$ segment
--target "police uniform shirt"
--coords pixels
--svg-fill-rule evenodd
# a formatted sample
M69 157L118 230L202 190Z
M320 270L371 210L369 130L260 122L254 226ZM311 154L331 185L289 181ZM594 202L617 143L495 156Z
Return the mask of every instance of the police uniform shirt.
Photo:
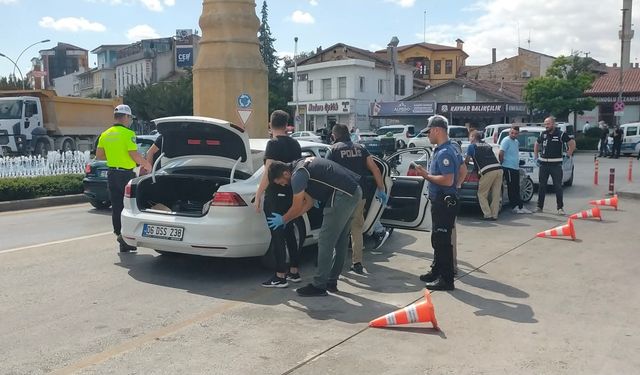
M115 124L104 132L101 135L98 142L98 148L104 148L108 168L118 168L131 170L135 168L136 164L129 154L129 151L136 151L137 149L135 132L121 124Z
M457 174L460 166L463 162L462 156L455 148L450 141L449 141L437 146L434 152L433 158L430 165L429 174L436 176L452 174L454 175L454 180L452 186L444 186L431 182L429 184L429 195L430 199L434 199L443 194L455 194L457 191Z
M337 163L362 177L363 176L370 174L370 172L367 166L367 159L371 154L361 145L348 141L346 142L337 142L332 147L326 158ZM360 185L364 192L365 191L366 185L366 178L360 178Z
M561 131L556 127L553 132L549 133L548 131L542 132L538 139L537 143L542 146L540 153L539 159L541 162L554 163L562 162L563 145L571 140L568 134Z
M467 151L467 156L473 158L476 169L481 176L491 171L495 170L499 170L503 169L494 153L492 148L489 144L482 142L477 143L472 143L468 146Z
M291 180L291 186L294 195L304 191L316 200L325 203L326 206L332 206L334 197L336 190L351 196L358 190L358 183L360 176L332 161L320 158L311 158L307 159L302 159L293 163L293 168Z

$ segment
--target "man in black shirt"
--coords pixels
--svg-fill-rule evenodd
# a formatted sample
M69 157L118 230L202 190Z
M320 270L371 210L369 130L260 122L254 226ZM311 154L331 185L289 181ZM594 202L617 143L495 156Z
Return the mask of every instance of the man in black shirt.
M312 283L295 291L301 296L325 296L327 291L334 293L338 292L337 285L337 280L342 270L346 256L352 216L356 206L362 197L362 190L358 183L360 176L334 162L325 159L313 157L299 160L293 163L271 162L269 169L269 182L284 186L291 185L293 193L293 202L290 209L283 215L275 213L267 219L271 228L278 228L288 223L307 212L317 201L324 202L323 220L318 239L318 247L317 270Z
M612 153L611 157L617 159L620 157L622 141L623 139L623 130L618 126L617 125L615 129L613 132L613 142Z
M361 145L351 141L349 130L346 125L340 124L335 124L332 130L332 134L334 142L330 152L326 158L335 162L355 173L360 176L360 186L363 192L363 197L357 205L352 217L351 230L352 256L352 263L351 270L359 274L364 274L362 262L363 258L363 241L364 211L366 203L366 199L371 191L367 183L366 176L373 175L377 187L376 194L376 198L385 206L387 198L382 176L375 162L367 150Z
M290 116L285 111L277 110L271 114L270 125L273 137L267 144L264 156L264 171L256 193L255 204L257 213L261 213L263 208L267 218L274 213L282 215L292 206L292 194L291 187L269 183L268 174L269 167L273 161L289 163L301 158L301 148L297 141L286 134L286 127ZM270 230L272 238L271 244L276 261L276 274L261 285L267 287L283 288L288 286L288 281L298 283L301 279L298 271L299 259L299 251L294 231L293 223L289 222L285 226ZM290 264L287 274L285 242L289 252ZM264 207L261 206L264 194Z

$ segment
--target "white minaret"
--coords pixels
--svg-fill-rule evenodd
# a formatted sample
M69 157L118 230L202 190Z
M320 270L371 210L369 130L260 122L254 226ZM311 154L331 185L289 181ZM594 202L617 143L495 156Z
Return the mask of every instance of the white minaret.
M622 29L619 33L619 37L621 41L621 66L625 68L631 67L630 50L631 44L631 40L634 36L634 32L631 28L632 24L631 22L632 16L632 0L623 0L623 7L622 12L623 14Z

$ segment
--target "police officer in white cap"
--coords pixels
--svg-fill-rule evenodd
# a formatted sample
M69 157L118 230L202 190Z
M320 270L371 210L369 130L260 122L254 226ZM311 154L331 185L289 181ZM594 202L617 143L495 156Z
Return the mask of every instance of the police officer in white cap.
M432 224L431 241L434 252L434 261L431 272L420 276L420 280L425 281L427 289L436 290L454 290L454 269L453 258L452 233L459 208L457 192L458 182L464 180L466 173L466 167L459 151L451 142L448 137L448 120L442 116L437 115L429 118L426 132L431 143L436 145L428 172L421 165L416 165L416 172L429 182L429 198L431 205Z
M120 246L120 252L136 251L135 247L128 245L121 236L121 213L123 209L124 190L128 182L135 177L134 168L139 164L147 170L151 170L151 165L137 152L136 135L130 128L133 116L129 106L123 104L117 106L114 111L115 124L101 134L97 145L96 156L97 160L106 160L108 168L108 188L112 205L112 220L113 228Z

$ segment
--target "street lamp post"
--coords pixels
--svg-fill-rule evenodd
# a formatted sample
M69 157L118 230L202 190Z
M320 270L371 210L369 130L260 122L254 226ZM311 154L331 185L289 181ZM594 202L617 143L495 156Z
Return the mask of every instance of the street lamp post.
M14 60L13 60L4 54L2 53L0 53L0 57L3 57L10 61L18 71L20 74L22 82L22 89L25 90L25 84L24 77L20 69Z
M28 46L20 53L15 61L15 66L16 68L18 63L22 55L30 48L38 44L47 43L51 41L49 39L45 39L34 43ZM15 76L15 67L14 69L13 73Z
M297 49L298 37L294 37L294 75L295 97L295 103L294 120L295 130L298 131L302 130L300 126L298 121L299 113L298 82L299 82L297 70Z

